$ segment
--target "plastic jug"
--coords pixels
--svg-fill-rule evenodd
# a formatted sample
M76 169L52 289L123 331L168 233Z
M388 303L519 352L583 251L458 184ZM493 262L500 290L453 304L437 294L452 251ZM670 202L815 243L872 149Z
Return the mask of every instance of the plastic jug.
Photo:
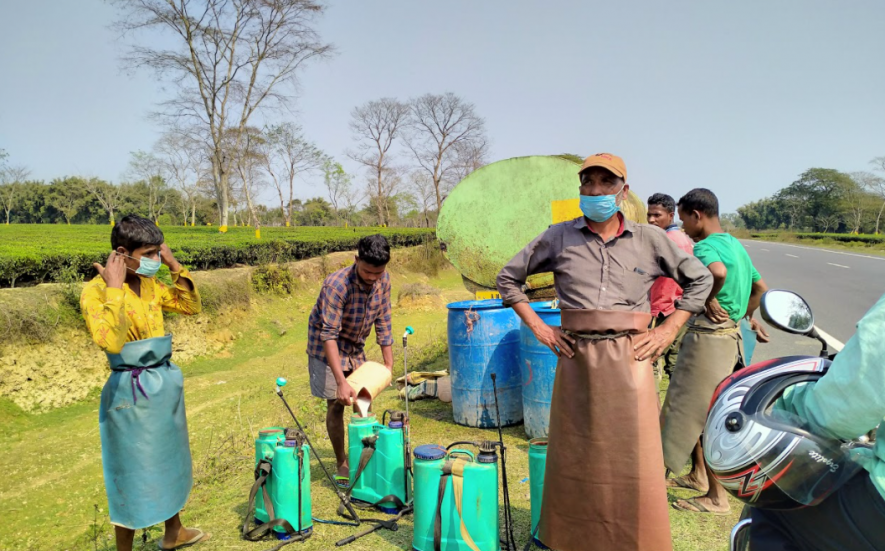
M370 409L372 401L386 388L391 384L391 371L385 366L376 362L369 361L364 363L349 376L347 378L347 382L356 393L357 397L354 406L359 415L363 417L367 417L371 414Z

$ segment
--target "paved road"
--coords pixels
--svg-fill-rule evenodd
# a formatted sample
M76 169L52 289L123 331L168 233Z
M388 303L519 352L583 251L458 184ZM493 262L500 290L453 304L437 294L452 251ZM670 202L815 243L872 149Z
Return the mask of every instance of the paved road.
M885 292L885 258L805 246L760 241L742 240L755 265L770 288L788 289L797 292L807 300L814 312L816 325L840 341L845 342L853 335L855 324L864 314ZM820 350L815 341L790 335L771 329L772 343L759 346L753 358L754 363L767 358L793 354L815 354Z

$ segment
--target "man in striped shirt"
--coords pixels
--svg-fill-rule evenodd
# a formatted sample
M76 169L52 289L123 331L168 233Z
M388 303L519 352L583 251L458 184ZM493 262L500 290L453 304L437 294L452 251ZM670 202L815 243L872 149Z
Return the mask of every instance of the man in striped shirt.
M347 376L366 361L364 346L373 326L382 354L384 363L389 370L393 367L390 279L386 267L390 259L390 247L385 237L379 234L362 238L358 244L358 252L354 264L337 271L326 278L309 319L307 350L311 392L317 398L326 399L328 404L326 424L337 462L337 482L347 484L349 469L345 447L343 415L345 406L354 404L356 394L346 380Z

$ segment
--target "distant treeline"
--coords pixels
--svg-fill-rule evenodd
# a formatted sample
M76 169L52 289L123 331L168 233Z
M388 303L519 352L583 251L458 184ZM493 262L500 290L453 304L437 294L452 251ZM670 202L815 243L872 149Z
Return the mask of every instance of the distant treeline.
M869 172L844 173L834 169L812 168L800 175L799 179L768 198L749 203L737 209L739 219L734 221L751 230L780 229L799 232L869 233L876 234L881 231L885 209L885 178ZM879 172L885 173L885 157L879 157L872 162Z

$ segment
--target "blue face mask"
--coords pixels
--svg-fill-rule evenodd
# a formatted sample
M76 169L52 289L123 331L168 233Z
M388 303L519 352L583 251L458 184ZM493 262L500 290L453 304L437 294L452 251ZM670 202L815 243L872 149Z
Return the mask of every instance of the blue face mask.
M603 222L609 219L619 211L620 207L617 203L617 196L623 189L623 185L620 190L614 194L610 195L596 196L589 196L581 195L579 205L582 212L587 218L595 222Z
M159 260L159 252L158 254L158 259L154 260L149 258L143 257L139 259L139 267L134 273L147 277L153 277L159 270L162 264L161 260ZM136 259L128 255L122 255L135 261Z

